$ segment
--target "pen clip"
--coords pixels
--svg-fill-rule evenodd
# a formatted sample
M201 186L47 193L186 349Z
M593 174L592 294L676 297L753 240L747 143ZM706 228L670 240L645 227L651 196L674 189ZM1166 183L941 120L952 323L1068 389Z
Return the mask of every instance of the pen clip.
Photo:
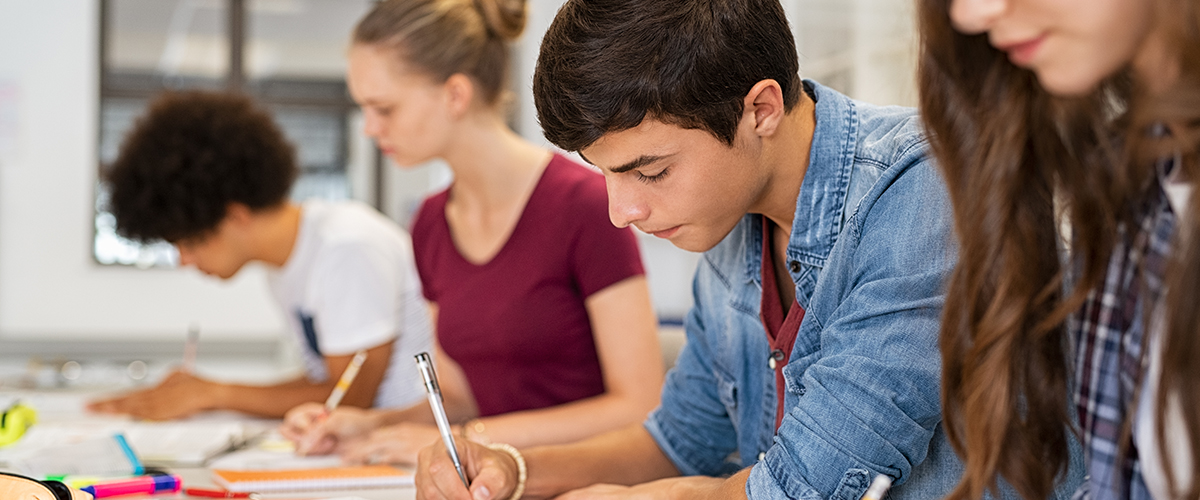
M440 399L442 398L434 367L431 358L428 353L423 352L416 355L415 358L424 383L426 390L432 393L436 393Z

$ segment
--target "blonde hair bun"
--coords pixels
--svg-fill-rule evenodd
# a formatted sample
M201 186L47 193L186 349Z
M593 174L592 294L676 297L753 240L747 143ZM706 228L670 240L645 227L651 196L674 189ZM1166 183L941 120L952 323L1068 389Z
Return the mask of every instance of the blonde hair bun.
M482 15L490 33L504 40L513 40L519 37L525 28L527 16L526 9L527 2L523 0L474 0L476 6Z

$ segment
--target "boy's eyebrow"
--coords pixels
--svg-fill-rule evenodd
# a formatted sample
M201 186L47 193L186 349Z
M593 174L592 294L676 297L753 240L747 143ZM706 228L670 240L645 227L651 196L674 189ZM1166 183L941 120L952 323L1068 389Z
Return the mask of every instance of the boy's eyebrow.
M609 169L613 173L623 173L644 166L654 163L665 158L670 155L643 155L631 161L619 166Z

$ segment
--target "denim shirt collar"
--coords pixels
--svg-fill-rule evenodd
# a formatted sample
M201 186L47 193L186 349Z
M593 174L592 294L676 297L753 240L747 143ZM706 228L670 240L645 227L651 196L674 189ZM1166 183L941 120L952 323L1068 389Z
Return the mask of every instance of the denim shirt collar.
M822 268L842 228L848 187L853 166L858 128L858 117L854 102L846 96L810 80L803 80L804 89L815 102L815 125L810 151L809 162L797 200L787 252L788 262L798 261L804 268ZM746 252L746 279L758 282L761 278L761 252ZM762 248L761 216L755 215L753 229L745 232L748 248ZM798 285L804 270L789 269L792 278ZM797 295L797 299L803 302L807 299Z

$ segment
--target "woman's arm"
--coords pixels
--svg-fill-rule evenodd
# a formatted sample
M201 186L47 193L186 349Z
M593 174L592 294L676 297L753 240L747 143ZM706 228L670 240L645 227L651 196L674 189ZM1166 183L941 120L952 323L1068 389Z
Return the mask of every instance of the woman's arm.
M641 422L658 403L663 379L663 370L655 317L652 310L645 278L641 275L628 278L594 293L584 302L591 322L607 392L600 395L552 407L511 413L473 420L455 426L455 434L481 442L503 442L519 447L569 443ZM373 432L369 439L343 450L342 458L351 463L366 462L415 463L419 449L439 440L437 428L431 424L400 422ZM461 421L479 414L461 369L439 351L438 372L450 420Z
M461 422L478 416L478 409L464 373L460 366L443 351L435 336L435 352L433 353L438 381L448 418L452 422ZM427 402L404 409L370 410L371 427L376 428L405 423L434 425L435 421ZM431 319L432 331L436 332L438 308L437 303L429 302L428 307ZM413 370L417 369L414 363Z

